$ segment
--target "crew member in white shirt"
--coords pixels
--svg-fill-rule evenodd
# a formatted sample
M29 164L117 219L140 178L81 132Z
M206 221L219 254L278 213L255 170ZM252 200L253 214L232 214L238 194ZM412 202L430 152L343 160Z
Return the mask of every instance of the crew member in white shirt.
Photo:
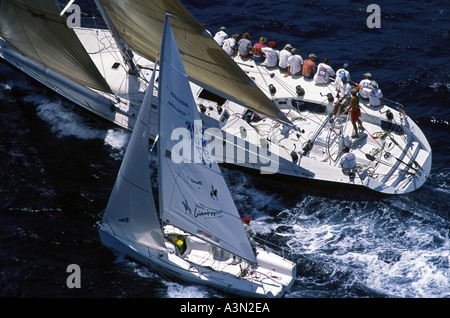
M380 90L376 81L372 81L371 84L371 89L369 95L369 100L370 106L374 107L378 107L381 106L381 100L380 100L383 96L382 92Z
M371 77L372 77L371 73L366 73L363 75L364 77L365 78L358 83L355 83L358 88L359 92L359 97L363 99L363 100L367 100L369 99L369 95L371 88L371 81L372 83Z
M347 82L349 83L351 82L349 70L348 72L348 65L349 64L345 63L342 68L341 68L336 71L336 76L335 80L336 84L336 88L338 85L342 85L342 77L346 77L347 78Z
M276 48L277 43L274 41L269 41L269 47L264 47L261 49L262 51L265 55L266 56L264 64L267 67L271 67L269 68L275 67L278 65L280 52Z
M287 62L288 66L287 67L287 72L284 76L284 77L288 77L290 75L294 76L299 75L301 75L302 65L303 65L303 61L302 57L298 54L298 49L294 48L290 51L292 55L288 58Z
M350 150L348 146L343 146L342 149L342 153L343 153L340 159L339 164L342 169L348 170L353 169L357 166L356 157L352 152L349 152Z
M341 85L336 88L337 92L337 98L338 100L335 105L332 114L336 115L339 109L339 114L343 113L345 109L348 105L350 101L351 95L351 89L352 91L351 85L347 83L347 81L346 77L344 77L340 80L342 80L342 85Z
M215 32L214 39L221 47L223 44L224 40L228 38L228 34L225 32L226 28L227 27L222 26L216 34Z
M330 77L334 79L336 75L332 67L328 65L329 61L329 59L328 58L324 58L322 62L317 67L317 71L315 75L314 76L314 82L318 84L326 84L330 82Z
M287 72L287 71L288 61L287 63L288 58L292 55L291 52L292 48L293 48L290 44L286 44L284 48L280 51L279 58L279 66L280 72Z
M229 39L224 40L222 47L225 52L231 57L232 56L236 53L238 49L237 46L237 42L239 38L239 34L233 34L232 37L228 38Z

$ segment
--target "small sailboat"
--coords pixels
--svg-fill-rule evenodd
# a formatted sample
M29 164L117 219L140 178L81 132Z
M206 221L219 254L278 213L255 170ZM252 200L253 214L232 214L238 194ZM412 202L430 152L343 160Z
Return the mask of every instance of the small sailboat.
M208 144L203 141L201 123L183 63L171 29L170 19L177 18L166 14L160 58L160 68L157 91L155 87L155 71L151 79L112 192L102 219L98 225L101 242L108 247L140 262L165 275L186 282L209 286L229 294L247 297L282 297L294 283L296 276L296 264L270 248L249 237L216 161L208 150ZM158 162L158 205L153 197L149 162L149 135L151 112L153 107L158 107L160 126L157 144Z

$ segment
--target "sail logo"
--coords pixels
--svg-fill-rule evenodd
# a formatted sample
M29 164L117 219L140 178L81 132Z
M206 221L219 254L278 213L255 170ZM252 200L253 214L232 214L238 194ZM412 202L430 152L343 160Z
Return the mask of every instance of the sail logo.
M191 109L190 108L186 101L180 98L173 92L169 86L166 86L167 91L169 91L172 98L167 101L168 105L176 112L182 117L186 117L189 113L187 110ZM172 101L176 101L177 105L176 104ZM178 105L182 106L183 107L176 106Z
M211 198L215 200L218 200L218 190L219 189L215 188L211 185L211 189L210 194Z
M182 201L182 204L185 210L185 213L188 215L192 215L192 211L187 200L185 199L186 200Z
M173 91L169 89L169 86L168 88L170 91L171 96L180 104L185 107L185 108L190 109L190 107L187 103L187 102L180 98L174 93L173 92Z
M222 217L223 215L223 210L220 210L209 207L201 203L195 203L195 207L193 212L190 206L189 207L189 203L186 199L182 201L182 203L183 207L186 214L194 218L204 217L213 218Z
M215 208L208 207L201 203L196 203L195 205L195 209L193 215L194 218L205 217L211 218L215 218L222 217L223 213L223 210L213 209Z
M175 105L170 101L168 101L168 105L178 113L182 116L184 117L186 116L186 112L182 110Z
M193 179L192 177L190 180L191 182L200 186L203 184L201 180L197 180L199 181Z
M212 127L205 129L202 125L202 120L195 120L193 123L186 121L185 126L174 129L171 134L171 140L176 141L171 150L171 159L175 164L186 163L199 163L206 166L210 166L214 161L218 163L243 164L248 164L249 166L258 165L262 174L273 174L278 172L279 166L279 160L278 147L270 147L270 142L263 138L258 139L257 135L239 135L223 131L217 128Z

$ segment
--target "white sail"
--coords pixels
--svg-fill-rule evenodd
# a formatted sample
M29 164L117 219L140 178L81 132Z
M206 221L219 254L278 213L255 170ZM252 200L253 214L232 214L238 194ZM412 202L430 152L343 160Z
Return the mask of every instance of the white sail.
M168 20L166 18L161 51L161 61L159 81L159 95L160 133L158 142L159 164L160 173L159 177L160 211L162 220L203 239L251 262L257 262L238 212L219 168L213 157L209 158L207 154L211 153L203 141L202 136L199 117L184 66ZM188 144L190 150L184 152L184 157L191 152L194 158L185 158L187 162L177 163L172 160L172 153L175 159L178 154L176 150L181 140L171 140L172 132L185 132L184 137L191 137Z
M128 237L133 240L150 245L164 246L164 242L152 192L151 177L149 167L149 124L150 108L152 103L153 97L154 76L152 76L139 113L137 122L133 131L123 160L111 195L103 217L103 221L108 223L112 228L116 235L124 237Z

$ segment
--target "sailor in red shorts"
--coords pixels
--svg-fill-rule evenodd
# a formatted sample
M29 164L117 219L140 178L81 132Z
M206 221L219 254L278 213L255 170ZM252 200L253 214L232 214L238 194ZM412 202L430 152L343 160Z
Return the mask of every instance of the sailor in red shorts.
M347 108L346 112L350 112L351 122L353 126L355 132L352 136L352 138L359 138L358 129L362 131L365 130L360 119L361 115L361 112L359 103L359 99L357 95L357 91L356 89L352 89L351 94L351 96L348 108ZM358 128L356 124L356 123L358 123Z

